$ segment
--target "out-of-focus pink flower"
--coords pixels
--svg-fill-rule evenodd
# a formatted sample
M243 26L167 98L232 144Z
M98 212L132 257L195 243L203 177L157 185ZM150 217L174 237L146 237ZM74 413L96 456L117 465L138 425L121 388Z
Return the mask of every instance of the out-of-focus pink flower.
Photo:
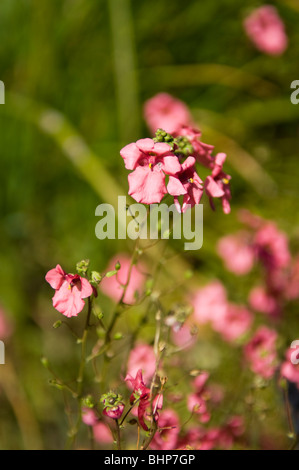
M97 442L101 444L109 444L114 442L113 437L109 428L104 422L99 420L94 410L89 408L82 408L82 422L88 426L92 427L94 437Z
M255 260L254 251L251 245L245 232L239 232L239 233L222 237L218 242L217 247L217 251L220 257L222 258L225 265L226 269L232 272L237 275L243 275L248 273L252 268Z
M285 293L287 299L292 300L297 299L299 296L299 257L297 257L293 261L289 276L288 282L286 286Z
M116 275L108 278L104 277L100 284L101 291L116 302L120 301L123 295L124 289L128 281L129 276L129 281L123 300L124 303L129 304L135 304L135 292L141 294L145 280L145 276L142 271L146 268L141 264L134 265L131 268L131 258L127 254L121 253L111 259L106 270L111 271L115 269L116 262L119 262L121 266Z
M249 331L253 320L252 315L246 307L237 305L229 302L224 316L219 318L216 324L214 324L215 330L219 332L226 341L230 342L234 342L240 338Z
M158 420L158 430L155 435L149 447L153 450L172 450L176 449L177 442L180 429L179 419L176 413L171 409L166 409L160 413Z
M299 389L299 350L298 346L295 348L289 348L286 353L286 360L282 363L280 371L281 376L292 382L296 384L298 389Z
M175 345L183 349L186 349L192 347L196 341L196 334L193 334L191 327L187 324L182 324L178 323L172 326L171 333L172 341L173 341Z
M250 291L249 296L249 301L251 308L257 311L265 314L273 318L279 317L281 312L280 307L276 298L266 291L266 289L262 286L256 286Z
M94 426L98 421L98 419L96 415L94 410L89 408L83 408L82 411L82 422L88 426Z
M144 382L147 383L151 380L154 375L156 367L156 357L152 346L148 345L144 343L140 343L131 351L129 357L127 367L127 373L131 376L135 376L140 368L143 374Z
M244 26L246 33L256 47L256 48L265 53L271 55L280 55L284 53L288 45L288 39L286 33L284 24L279 16L276 8L271 5L265 5L255 10L245 19Z
M202 324L210 322L212 325L216 325L219 319L225 315L227 307L227 298L226 291L223 285L218 281L216 280L211 282L204 287L198 290L195 294L193 298L192 302L194 309L194 318L196 322Z
M8 319L6 314L4 310L0 306L0 338L1 340L9 338L11 336L13 329L11 322Z
M177 157L172 153L168 144L162 142L156 144L152 139L146 138L137 141L126 146L122 149L120 153L125 163L126 168L133 171L128 175L129 187L129 193L137 202L147 204L159 203L167 192L165 184L165 175L175 175L181 171L181 166Z
M242 337L249 329L252 323L252 316L248 309L243 306L228 302L225 287L218 281L214 281L203 288L197 291L193 299L194 313L194 319L199 323L210 323L213 329L221 335L225 341L233 342Z
M220 449L225 450L231 448L236 439L240 437L244 432L244 427L243 418L239 416L232 416L222 427L212 428L208 430L198 427L189 429L186 435L180 439L179 446L178 445L179 450L186 450L190 447L197 450L205 450Z
M174 176L169 176L169 182L167 187L168 193L174 196L174 201L177 208L179 212L185 212L188 208L200 203L201 198L203 194L203 190L202 181L196 172L195 165L195 158L190 156L182 163L181 168L181 172ZM181 209L178 199L179 195L183 195L183 203Z
M242 416L233 416L228 420L226 424L219 429L218 442L218 446L222 449L231 449L236 439L241 436L244 432L244 422Z
M245 358L249 363L252 371L256 374L266 379L269 379L273 377L276 367L277 356L276 349L276 345L277 335L276 331L270 329L262 325L256 332L253 337L245 347L244 350Z
M154 136L157 129L160 128L171 134L183 125L192 125L192 118L188 108L183 102L166 93L160 93L145 102L144 109L144 116L149 128Z
M205 372L196 377L193 383L193 387L195 392L189 395L187 399L187 406L189 411L199 415L200 420L203 424L209 421L211 416L207 406L207 401L210 400L211 396L210 392L206 385L206 383L209 378L209 374Z
M257 255L261 261L268 270L281 269L285 268L289 265L291 258L288 243L288 239L285 233L279 230L278 229L275 223L270 222L266 222L256 233L253 241Z
M212 175L207 177L204 184L205 190L210 200L210 204L213 210L215 209L213 201L213 198L221 198L223 211L226 214L230 213L230 204L231 194L229 182L230 182L231 176L223 172L223 165L226 159L226 154L222 153L218 153L215 158L213 168Z
M83 309L85 304L84 299L91 296L93 292L92 287L88 280L78 275L68 274L62 270L61 266L57 265L55 269L50 270L46 275L45 279L51 286L55 290L55 294L53 298L53 304L54 308L67 317L77 316Z
M110 444L114 442L114 441L113 437L109 428L104 422L98 421L93 427L93 431L94 437L97 442L101 444Z

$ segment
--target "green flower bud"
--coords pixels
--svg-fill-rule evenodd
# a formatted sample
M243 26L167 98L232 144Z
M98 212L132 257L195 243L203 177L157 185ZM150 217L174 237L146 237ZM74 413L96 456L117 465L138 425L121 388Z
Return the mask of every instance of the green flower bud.
M89 265L90 261L88 260L82 260L76 264L76 269L78 274L81 275L85 276L87 272Z
M93 398L91 395L90 395L86 396L86 397L82 399L82 406L85 407L90 408L90 409L94 407L95 405Z
M97 285L98 284L101 282L102 278L101 274L96 271L92 271L91 273L91 277L90 282Z
M47 358L43 357L42 356L41 361L42 365L47 369L49 368L49 362Z

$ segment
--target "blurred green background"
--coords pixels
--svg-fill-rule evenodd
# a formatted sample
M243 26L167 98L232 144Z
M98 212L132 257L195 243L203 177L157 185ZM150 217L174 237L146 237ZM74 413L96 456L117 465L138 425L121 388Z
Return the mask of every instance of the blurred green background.
M228 154L227 170L232 176L232 214L224 216L218 205L216 215L208 208L205 212L203 249L185 257L209 276L224 276L214 250L217 237L238 229L237 210L245 207L265 217L274 219L290 236L294 250L299 249L298 175L299 106L290 103L290 83L299 78L299 0L273 1L285 23L290 45L283 57L269 57L257 51L245 35L242 22L249 10L262 4L257 1L225 0L152 1L124 0L0 0L0 78L6 86L6 104L0 106L1 163L0 178L1 229L0 236L0 304L14 324L14 334L7 346L6 354L12 364L11 379L15 393L10 402L0 393L0 448L60 447L66 429L56 429L61 413L60 397L47 387L47 374L40 367L40 356L56 348L52 325L59 315L51 305L52 292L44 279L45 273L59 262L68 271L73 271L75 263L83 258L90 258L94 269L103 270L112 254L131 248L131 244L123 241L99 241L95 236L95 208L102 202L114 202L116 195L127 193L127 172L119 155L120 148L128 143L149 135L142 113L143 101L164 90L186 102L203 134L203 140ZM67 341L56 353L66 365L70 354Z

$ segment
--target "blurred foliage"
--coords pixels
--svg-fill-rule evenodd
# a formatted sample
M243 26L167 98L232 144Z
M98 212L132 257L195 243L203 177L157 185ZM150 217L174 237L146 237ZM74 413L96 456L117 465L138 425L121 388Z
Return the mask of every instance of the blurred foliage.
M119 155L121 146L149 134L142 116L142 103L157 92L166 91L185 101L191 109L199 127L203 130L203 141L216 144L216 150L228 153L227 171L232 174L232 215L225 216L218 205L216 214L206 208L204 218L204 247L199 252L186 255L186 259L209 278L220 277L233 289L234 281L223 270L213 248L219 236L238 229L237 210L246 207L266 218L274 219L290 236L295 251L299 249L298 174L299 108L290 103L290 83L298 78L299 36L299 9L297 0L274 2L286 24L290 42L287 52L280 58L268 57L256 51L245 36L241 22L248 11L262 3L255 1L227 0L223 2L207 0L141 2L137 0L0 0L0 51L1 77L6 87L6 104L0 107L1 146L0 199L1 210L0 255L0 292L1 304L15 324L15 333L6 353L13 361L10 383L16 381L15 400L20 400L21 409L16 410L4 403L0 410L0 448L60 447L67 429L57 429L63 408L59 395L47 385L47 372L41 371L40 356L48 353L63 371L71 358L72 348L64 330L52 331L51 326L60 316L51 306L49 286L44 281L45 273L59 262L69 272L81 258L90 258L93 269L103 271L110 257L118 251L132 249L129 241L97 241L94 231L96 222L94 213L97 205L114 197L116 187L122 195L126 193L127 175ZM85 145L90 158L83 169L67 146L66 137L75 137L74 145ZM42 116L66 119L72 127L65 136L50 129L41 122ZM109 302L103 298L103 306L110 310ZM174 248L183 249L174 243Z

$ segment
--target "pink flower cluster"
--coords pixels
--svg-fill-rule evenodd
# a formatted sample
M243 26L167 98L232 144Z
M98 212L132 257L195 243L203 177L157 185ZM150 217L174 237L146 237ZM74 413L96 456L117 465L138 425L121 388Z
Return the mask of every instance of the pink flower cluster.
M204 287L196 291L192 301L194 309L193 317L197 323L202 324L209 323L215 331L219 333L225 341L234 342L242 338L250 329L252 322L252 315L248 309L244 306L235 304L228 301L226 290L220 281L215 280L208 284Z
M163 135L154 139L147 138L139 140L124 147L120 153L124 161L126 169L132 170L128 177L129 185L129 193L138 203L149 204L160 203L164 196L168 194L174 197L174 202L179 212L185 212L187 208L199 204L204 193L209 197L212 208L214 209L213 198L221 199L224 212L229 214L231 194L229 183L231 177L223 171L223 166L227 156L223 152L212 157L213 146L201 142L201 132L192 128L190 114L186 110L186 106L180 101L162 92L146 102L145 109L145 116L153 133L160 129L165 131L163 142ZM196 162L209 169L211 173L203 182L197 172ZM183 141L189 151L183 151L180 145ZM182 196L182 203L178 200ZM166 135L168 131L172 133Z
M188 410L198 415L201 422L205 423L209 421L211 416L208 410L207 403L210 398L210 392L206 384L209 378L209 374L205 372L195 378L193 385L194 392L188 396L187 403Z
M292 259L290 252L288 238L286 234L280 230L274 222L265 220L259 217L253 215L246 211L240 213L241 220L248 228L232 235L225 236L219 240L217 248L218 254L223 260L225 267L230 271L238 275L244 275L251 271L255 265L261 265L263 274L263 282L253 287L249 294L249 303L254 310L264 313L273 318L280 317L285 301L299 298L299 289L298 285L299 275L299 258Z
M209 429L205 429L197 426L189 429L185 436L180 439L178 448L181 450L191 449L200 450L227 449L231 449L234 443L241 437L244 432L244 427L243 418L239 416L231 416L221 427L214 427Z
M256 332L244 349L245 358L249 363L252 371L265 379L269 379L273 377L277 366L277 354L276 350L277 334L275 330L272 330L262 325Z
M285 31L285 27L275 7L271 5L265 5L255 10L245 19L244 26L246 33L256 47L256 48L265 53L271 55L280 55L284 53L288 45L288 39Z

